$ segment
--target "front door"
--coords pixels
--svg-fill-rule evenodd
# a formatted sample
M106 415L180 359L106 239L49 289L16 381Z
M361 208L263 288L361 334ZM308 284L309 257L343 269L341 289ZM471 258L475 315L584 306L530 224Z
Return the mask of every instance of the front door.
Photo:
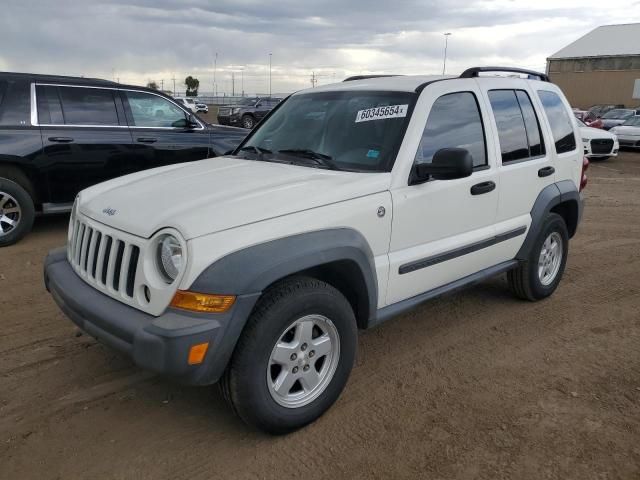
M79 191L83 189L109 179L128 173L132 155L132 143L124 115L124 110L114 89L74 86L44 85L36 85L37 114L41 132L43 147L42 157L38 159L43 170L46 174L52 203L61 204L72 202Z
M392 188L393 206L393 219L389 258L390 270L386 304L392 304L449 283L494 265L498 264L494 225L498 203L499 183L497 174L495 150L492 144L487 142L487 116L477 84L474 80L456 80L433 84L425 89L417 103L414 115L424 115L411 120L421 127L413 131L421 135L417 151L409 152L413 157L413 163L431 162L434 154L442 148L458 147L467 149L472 155L475 169L470 177L452 180L432 180L420 183L407 179L407 184Z
M185 128L185 123L188 118L196 118L176 104L161 96L149 92L129 90L122 90L121 94L130 126L131 133L137 154L145 168L149 168L203 159L210 157L210 131L198 121L198 126L194 128Z

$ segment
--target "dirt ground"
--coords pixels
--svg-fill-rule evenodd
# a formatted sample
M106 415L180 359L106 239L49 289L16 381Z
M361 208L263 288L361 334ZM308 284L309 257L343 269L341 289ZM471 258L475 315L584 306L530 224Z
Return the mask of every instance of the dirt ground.
M305 478L546 479L640 479L640 153L625 152L616 159L591 164L585 218L573 242L563 282L553 297L538 303L521 302L510 295L501 277L435 301L361 335L357 365L341 398L326 415L310 427L285 437L269 437L249 429L229 412L216 388L185 388L135 368L130 361L85 335L77 337L73 324L61 313L43 287L41 271L45 252L65 242L67 218L39 218L34 232L18 245L0 250L0 479L142 478L147 479Z

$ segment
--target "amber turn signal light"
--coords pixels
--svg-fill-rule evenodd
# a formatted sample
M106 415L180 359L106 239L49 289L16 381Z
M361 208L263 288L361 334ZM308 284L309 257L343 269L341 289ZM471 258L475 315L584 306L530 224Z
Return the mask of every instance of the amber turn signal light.
M206 343L197 344L190 347L188 359L188 364L191 365L201 364L203 361L209 346L209 342L204 342Z
M231 295L214 295L178 290L175 294L170 305L172 307L191 311L209 313L223 313L227 311L233 306L236 297Z

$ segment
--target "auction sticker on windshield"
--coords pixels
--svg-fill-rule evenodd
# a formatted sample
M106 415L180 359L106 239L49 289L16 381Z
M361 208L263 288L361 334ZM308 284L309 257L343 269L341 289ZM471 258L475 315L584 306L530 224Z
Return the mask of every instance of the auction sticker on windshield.
M403 105L395 105L375 107L358 111L356 117L355 123L373 120L380 120L384 119L406 117L408 108L408 104Z

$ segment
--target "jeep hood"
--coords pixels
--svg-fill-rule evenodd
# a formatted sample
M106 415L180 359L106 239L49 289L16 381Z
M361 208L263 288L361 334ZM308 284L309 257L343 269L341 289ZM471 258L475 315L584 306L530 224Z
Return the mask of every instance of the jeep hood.
M344 172L227 157L219 157L149 170L118 178L81 191L79 206L80 212L100 222L135 235L148 238L161 228L172 227L178 230L187 240L228 229L387 190L392 176L388 173L364 173Z

